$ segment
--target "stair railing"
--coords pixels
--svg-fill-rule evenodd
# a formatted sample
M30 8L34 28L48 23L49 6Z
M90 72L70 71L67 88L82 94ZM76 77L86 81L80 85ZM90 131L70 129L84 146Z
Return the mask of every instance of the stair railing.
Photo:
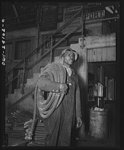
M31 67L26 69L29 70L30 69L40 62L43 58L44 57L53 50L54 50L55 46L56 47L64 41L67 37L81 28L81 25L80 25L77 27L72 31L66 35L58 42L52 47L51 48L50 50L45 53L44 52L44 56L43 54L40 59L35 62L32 66L29 66ZM19 101L17 101L13 104L12 105L9 109L8 111L9 111L16 105L21 102L28 96L34 92L34 87L32 90L25 94L19 99L17 100Z
M26 72L28 69L25 65L27 64L24 62L28 62L28 59L32 56L36 54L38 52L39 52L40 49L48 42L50 41L48 40L47 40L37 48L35 49L30 53L22 60L17 64L9 71L7 72L7 76L11 75L9 74L12 73L14 69L22 65L23 65L24 69L24 74L23 77L24 75L22 90L23 92L25 77ZM57 34L58 33L59 33L69 25L81 14L82 10L81 8L76 14L63 25L55 31L52 35L53 36ZM13 79L6 83L6 87L11 83L17 78L19 77L17 76L16 75ZM43 58L47 54L50 52L47 52L45 53L40 57ZM28 68L30 68L38 63L40 61L36 61L36 63L32 65L30 65L32 66ZM55 46L53 46L52 51L54 47L55 49ZM41 59L40 60L41 62Z

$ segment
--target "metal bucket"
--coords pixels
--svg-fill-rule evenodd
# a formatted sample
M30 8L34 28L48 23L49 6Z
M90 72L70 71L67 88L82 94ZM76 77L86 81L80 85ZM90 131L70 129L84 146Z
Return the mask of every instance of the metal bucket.
M108 130L107 119L107 111L104 110L104 111L95 110L91 109L90 112L90 127L89 129L91 138L92 137L94 137L98 139L102 139L107 138L108 134Z

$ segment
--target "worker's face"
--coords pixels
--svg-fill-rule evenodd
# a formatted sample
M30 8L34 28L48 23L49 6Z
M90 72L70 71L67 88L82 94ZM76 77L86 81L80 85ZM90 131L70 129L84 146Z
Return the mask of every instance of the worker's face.
M75 60L75 56L73 52L66 52L64 59L64 62L69 65L73 64L74 60Z

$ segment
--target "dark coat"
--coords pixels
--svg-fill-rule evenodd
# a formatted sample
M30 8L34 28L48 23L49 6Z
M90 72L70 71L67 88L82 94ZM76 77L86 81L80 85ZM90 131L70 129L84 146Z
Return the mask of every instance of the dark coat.
M78 79L76 75L77 74L71 73L73 74L69 77L67 74L67 83L71 83L71 85L69 85L69 89L67 93L58 108L53 112L49 118L43 120L45 125L46 130L47 132L46 145L51 146L69 146L71 141L71 132L74 125L75 125L76 117L81 117L81 112L80 95L80 91L78 83ZM50 78L48 74L41 76L39 82L38 81L38 86L41 90L46 91L59 91L60 83L56 82L50 81Z

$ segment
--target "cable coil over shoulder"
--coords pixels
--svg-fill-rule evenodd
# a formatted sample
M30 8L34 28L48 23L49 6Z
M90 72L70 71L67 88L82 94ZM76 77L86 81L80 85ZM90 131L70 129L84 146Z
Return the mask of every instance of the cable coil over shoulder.
M49 94L46 100L42 96L40 100L37 105L37 100L38 88L37 84L40 79L41 76L45 73L47 73L49 76L52 82L53 81L61 83L65 83L66 82L67 74L66 69L61 65L63 64L57 63L59 64L55 63L51 63L53 64L49 64L44 68L43 69L38 80L37 81L35 88L34 99L34 108L32 124L30 130L30 135L29 139L32 140L33 132L35 124L36 116L36 112L37 108L38 108L40 115L43 119L45 119L49 117L60 104L62 101L64 97L65 93L61 93L49 92Z
M44 119L49 117L56 108L58 107L62 100L64 96L64 93L60 93L50 92L46 100L42 97L42 98L38 104L37 106L40 114L43 119L44 117ZM66 79L66 71L61 64L51 63L53 64L49 65L46 66L41 74L42 75L47 72L48 75L49 73L49 76L52 82L53 81L60 83L65 83ZM36 98L37 100L37 95L38 89L36 89Z

